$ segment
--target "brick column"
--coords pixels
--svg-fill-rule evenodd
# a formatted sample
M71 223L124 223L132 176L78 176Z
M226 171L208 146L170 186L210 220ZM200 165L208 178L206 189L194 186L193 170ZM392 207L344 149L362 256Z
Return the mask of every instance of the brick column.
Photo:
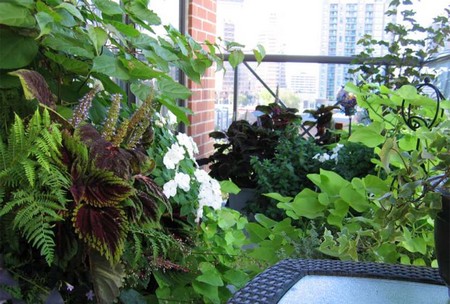
M195 83L190 80L188 82L188 86L193 92L192 96L188 102L188 107L194 112L190 117L191 124L187 130L189 135L191 135L197 144L199 149L199 154L197 158L207 157L213 150L213 140L210 139L208 134L214 130L215 122L215 84L214 69L210 68L202 78L200 84ZM189 0L188 17L188 34L192 36L195 41L202 42L206 40L214 43L216 35L216 0Z

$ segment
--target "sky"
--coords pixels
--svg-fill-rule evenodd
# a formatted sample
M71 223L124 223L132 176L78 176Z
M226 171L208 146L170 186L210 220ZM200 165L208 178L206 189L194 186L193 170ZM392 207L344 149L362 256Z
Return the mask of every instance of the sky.
M258 36L256 32L268 24L265 19L269 12L275 11L279 14L281 22L279 28L275 29L267 28L268 31L275 31L284 47L285 54L314 55L319 54L322 5L323 1L319 0L245 0L245 5L239 10L233 12L233 16L241 23L240 30L235 39L235 40L244 44L250 49L256 46ZM427 25L431 22L433 17L439 12L442 12L445 7L450 8L450 0L415 0L416 17L420 24ZM150 0L150 5L160 16L163 20L173 20L172 22L178 22L178 6L179 0Z

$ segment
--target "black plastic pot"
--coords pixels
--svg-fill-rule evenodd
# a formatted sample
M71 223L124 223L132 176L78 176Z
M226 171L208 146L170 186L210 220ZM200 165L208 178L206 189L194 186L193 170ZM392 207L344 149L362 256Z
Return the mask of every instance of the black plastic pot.
M442 189L437 190L442 194L442 210L438 214L435 220L435 228L434 232L435 238L435 245L436 253L439 269L440 274L449 289L449 298L450 296L450 191Z

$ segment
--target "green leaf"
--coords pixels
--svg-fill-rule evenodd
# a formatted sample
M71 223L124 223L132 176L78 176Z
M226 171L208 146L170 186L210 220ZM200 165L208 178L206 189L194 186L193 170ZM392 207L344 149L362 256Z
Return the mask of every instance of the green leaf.
M131 25L122 23L121 22L109 21L109 23L121 33L129 37L139 37L140 35L140 31L135 28Z
M93 44L96 51L96 54L99 55L108 38L108 36L106 32L101 28L100 27L88 26L87 29L89 37Z
M160 78L162 79L158 79L158 86L164 95L170 98L177 99L186 99L190 97L192 93L189 89L177 82L170 78Z
M59 64L65 69L72 72L82 75L86 75L89 73L90 65L83 61L78 60L71 58L68 57L62 54L58 54L47 51L46 53L45 51L45 56L50 59Z
M48 34L51 33L53 24L54 22L54 18L49 14L45 12L38 12L36 15L36 19L40 29L40 33L38 37L39 38Z
M235 50L230 53L229 56L229 62L232 67L234 68L244 61L244 53L239 49L240 50Z
M220 212L219 218L218 221L218 225L221 229L226 230L230 228L236 224L236 215L230 212Z
M142 82L137 82L139 83L132 83L130 87L131 91L138 99L142 101L146 100L154 89L149 85Z
M265 193L263 195L276 200L283 203L287 203L291 201L292 199L292 197L287 197L280 195L282 194L276 193Z
M240 288L244 286L249 280L249 278L248 274L241 270L232 269L228 269L224 274L223 277L225 281L233 285L238 288Z
M258 243L267 238L271 233L269 229L264 227L257 223L248 223L246 227L246 230L249 234L250 239L252 242L256 242Z
M143 79L151 79L156 78L162 75L162 73L153 69L151 66L149 66L142 62L134 58L130 58L126 59L122 57L119 57L119 59L125 68L129 70L129 75L134 78Z
M253 53L258 64L260 64L265 56L265 50L263 46L259 44L258 44L256 49L253 50Z
M381 144L385 141L384 137L381 134L382 129L381 124L374 122L367 126L362 126L357 128L355 127L348 141L355 142L360 142L367 146L372 148L377 146Z
M98 9L103 13L107 15L121 15L124 13L122 9L119 4L113 1L109 0L93 0L93 2Z
M367 210L369 206L369 204L365 196L364 196L359 192L354 189L351 184L347 185L341 189L340 193L340 197L346 202L354 209L359 212L363 212Z
M0 2L0 24L17 27L24 27L29 28L35 26L35 20L32 15L30 10L22 6L13 3L7 2ZM5 45L2 35L2 47L6 46Z
M0 29L1 44L0 51L0 69L15 69L24 67L28 65L32 62L36 55L38 51L38 45L33 38L21 36L6 29Z
M213 286L209 284L204 283L204 282L195 281L191 284L196 292L197 293L204 296L207 299L213 303L215 303L219 304L220 300L217 286Z
M91 250L90 256L89 254L90 260L91 277L94 287L94 292L96 297L100 303L113 303L120 293L120 288L122 287L122 283L125 277L125 273L121 264L111 265L107 259L96 252Z
M46 36L42 43L45 46L47 46L55 50L67 53L68 54L83 57L90 58L88 59L94 58L94 49L91 44L87 44L88 40L86 38L86 41L65 36L61 35L55 34L51 36Z
M170 110L177 118L177 120L182 122L189 126L190 122L186 114L191 114L191 113L190 109L184 108L177 105L171 100L168 99L163 97L163 98L158 99L159 102Z
M92 71L104 74L110 77L115 77L119 79L126 80L130 79L130 76L127 70L123 66L119 59L111 56L103 55L94 58Z
M200 263L199 268L202 274L196 278L196 281L202 282L213 286L223 286L224 284L221 278L221 274L220 273L214 266L214 265L208 262L204 262Z
M233 194L237 194L239 193L241 189L234 183L230 180L225 180L218 182L220 183L221 191L227 193Z
M255 220L259 223L264 227L269 228L273 227L277 222L269 218L263 214L256 214L255 216Z
M133 16L136 17L142 21L146 21L149 25L160 25L161 21L157 14L156 14L152 11L148 9L144 2L140 1L129 1L126 6L127 11Z
M318 194L310 189L306 188L296 195L291 205L292 210L294 211L296 215L307 218L312 219L323 216L323 212L327 207L321 204L318 199Z
M381 162L382 162L384 170L389 174L390 172L390 165L389 167L390 161L391 152L395 147L395 143L393 138L388 138L384 144L383 145L381 150L379 154Z
M72 15L78 19L82 21L84 21L84 19L79 10L73 5L69 3L64 2L59 5L55 7L64 9L70 13Z
M414 86L410 85L403 85L403 86L399 88L396 92L401 98L406 99L413 99L417 98L417 90Z
M120 299L122 303L132 304L136 304L147 303L146 298L134 289L128 289L122 291L119 298Z

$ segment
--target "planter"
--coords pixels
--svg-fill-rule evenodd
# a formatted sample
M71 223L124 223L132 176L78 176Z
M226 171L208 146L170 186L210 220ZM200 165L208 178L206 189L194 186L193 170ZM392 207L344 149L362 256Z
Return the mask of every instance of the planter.
M256 193L256 189L250 188L242 188L240 192L237 194L230 194L229 197L227 207L238 211L243 214L245 214L246 213L244 208L246 207L248 202L252 200L255 197Z
M439 272L441 276L447 285L449 289L449 298L450 296L450 192L441 188L437 190L442 194L442 210L438 214L435 220L435 229L434 233L435 237L435 247L438 264L439 268Z

